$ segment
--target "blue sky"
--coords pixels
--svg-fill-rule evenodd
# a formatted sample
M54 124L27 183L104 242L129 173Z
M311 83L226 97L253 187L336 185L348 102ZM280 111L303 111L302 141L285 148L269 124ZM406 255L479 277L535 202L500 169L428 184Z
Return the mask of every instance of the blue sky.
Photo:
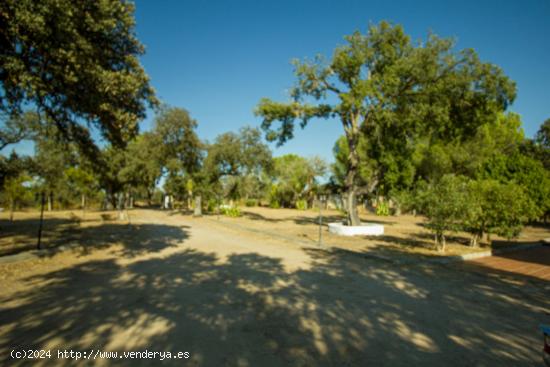
M286 102L287 92L294 82L290 59L312 57L319 53L330 56L335 46L343 43L343 36L357 30L364 32L369 24L385 20L401 24L414 40L424 38L429 30L441 36L457 38L457 49L474 48L483 60L499 65L511 79L517 82L518 96L511 110L521 114L527 136L532 136L544 120L550 117L550 0L506 1L344 1L285 1L236 0L228 1L138 0L136 4L137 36L146 47L142 62L161 100L170 105L187 108L199 123L198 134L211 142L217 134L247 125L258 126L261 120L253 115L253 110L262 96ZM295 138L284 146L275 150L276 155L292 152L303 155L318 155L332 161L332 146L342 130L338 121L314 121L303 131L296 131ZM151 128L152 113L141 125L143 130Z
M262 96L286 102L287 92L294 82L290 59L312 57L319 53L330 56L335 46L343 43L343 36L356 30L365 31L369 23L387 20L402 24L413 39L424 38L429 30L441 36L457 38L457 48L474 48L483 60L497 64L517 83L518 96L511 109L521 115L527 136L532 136L544 120L550 117L550 1L413 1L245 1L179 1L175 0L153 1L136 1L137 35L147 48L142 61L160 98L168 104L187 108L199 123L200 137L212 140L220 133L247 125L258 126L261 120L253 115L253 109ZM318 155L332 160L332 146L342 131L338 121L314 121L303 131L297 131L294 140L274 151L276 155L292 152L304 155ZM142 125L147 130L153 119L149 117Z

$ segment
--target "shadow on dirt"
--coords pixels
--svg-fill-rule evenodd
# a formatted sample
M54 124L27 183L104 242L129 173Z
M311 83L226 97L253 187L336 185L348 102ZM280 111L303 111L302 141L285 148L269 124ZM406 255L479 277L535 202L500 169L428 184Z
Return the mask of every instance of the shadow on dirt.
M117 221L109 222L90 221L83 226L83 221L76 221L68 219L46 218L43 225L42 241L42 248L47 250L63 245L79 244L78 250L85 254L92 250L118 244L123 246L122 255L135 256L145 253L156 252L160 251L167 247L175 246L180 242L188 238L188 226L178 226L159 224L131 224ZM33 219L27 220L19 220L14 222L2 221L1 225L2 229L0 239L0 256L13 254L36 249L39 220ZM50 256L52 252L44 251L43 256Z
M550 301L538 283L530 288L521 282L504 284L500 278L490 277L442 266L396 267L389 263L377 262L339 252L310 249L306 251L311 258L311 267L288 272L280 259L253 253L232 254L222 260L216 254L187 249L166 257L142 260L123 266L112 260L92 261L24 279L31 287L18 293L0 296L0 355L4 358L12 347L88 350L92 348L110 351L189 351L192 358L184 364L196 366L372 366L513 365L532 365L539 362L540 339L536 329L541 310L550 306ZM152 365L152 360L117 360L117 365ZM56 366L74 365L74 361L59 359ZM10 360L10 366L26 365L24 360ZM180 360L167 360L166 365L182 365ZM38 361L36 365L47 365L48 361Z

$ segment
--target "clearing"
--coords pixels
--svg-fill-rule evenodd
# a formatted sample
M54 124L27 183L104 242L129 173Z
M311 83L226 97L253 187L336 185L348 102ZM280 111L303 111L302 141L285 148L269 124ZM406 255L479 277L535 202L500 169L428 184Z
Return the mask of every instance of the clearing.
M317 248L315 242L315 212L292 212L306 222L302 225L284 210L253 209L244 218L199 218L151 210L130 211L131 224L98 220L98 213L87 213L87 221L70 221L68 213L53 213L46 217L45 243L78 243L84 246L56 253L46 251L41 257L0 264L0 365L28 365L27 361L9 359L9 352L14 348L86 351L97 349L108 351L151 351L190 352L189 360L164 360L165 365L212 366L354 366L362 365L485 366L540 365L542 344L537 325L550 322L550 283L535 277L514 274L473 262L446 266L421 264L405 266L364 256L360 252L346 250L347 242L341 245L342 251ZM33 365L75 365L83 362L51 356L52 360L37 360ZM406 227L388 225L387 236L408 238ZM153 361L145 359L119 359L115 365L152 365ZM17 243L32 245L35 230L19 233ZM32 229L32 213L19 223ZM114 360L99 359L93 365L112 365ZM532 229L533 233L521 241L531 241L540 229ZM253 221L256 231L240 228ZM359 239L360 246L367 246L369 239ZM324 233L327 244L336 241ZM1 221L2 229L8 228L7 221ZM389 217L382 220L388 223L397 219ZM406 217L412 223L419 218Z

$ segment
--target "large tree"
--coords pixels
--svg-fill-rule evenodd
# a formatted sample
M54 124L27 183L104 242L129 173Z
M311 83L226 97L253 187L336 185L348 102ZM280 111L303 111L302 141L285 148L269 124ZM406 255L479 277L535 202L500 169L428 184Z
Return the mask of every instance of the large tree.
M138 58L145 50L134 33L133 3L122 0L88 1L56 0L3 0L0 5L0 111L13 116L20 114L25 106L31 105L38 108L58 129L66 139L78 141L82 150L91 155L99 152L87 127L91 125L99 129L103 136L115 145L122 145L137 132L137 122L144 117L147 105L155 105L156 101L153 90Z
M188 111L182 108L163 106L160 109L155 119L155 124L153 132L160 146L160 162L163 169L167 176L164 187L168 194L175 195L181 200L186 194L190 197L195 196L200 202L201 189L201 185L195 184L204 181L204 176L201 171L202 162L204 153L204 145L197 135L196 130L198 124L196 120L192 119ZM193 187L197 188L194 190L186 190ZM200 204L197 210L200 210Z
M294 62L297 82L291 93L292 102L280 103L262 98L255 112L263 118L263 127L268 131L267 138L282 144L292 137L295 121L299 120L302 128L313 118L338 118L343 127L349 149L347 170L345 180L348 222L352 225L360 224L357 209L358 172L361 163L357 148L361 134L366 134L367 138L379 144L372 144L382 157L385 147L401 154L420 131L442 138L463 134L471 134L480 124L492 120L497 112L505 109L515 96L515 87L497 66L480 62L474 51L468 50L453 52L453 41L430 35L426 41L415 46L399 25L394 26L385 22L370 27L367 34L356 33L345 37L346 44L335 49L332 60L328 62L319 56L314 61ZM273 130L272 126L275 121L281 121L280 128Z
M208 146L208 153L203 166L209 184L214 190L223 192L224 197L231 199L248 198L261 198L263 189L266 184L262 179L272 166L272 158L270 149L262 140L261 130L243 126L238 133L229 132L219 135L212 144Z

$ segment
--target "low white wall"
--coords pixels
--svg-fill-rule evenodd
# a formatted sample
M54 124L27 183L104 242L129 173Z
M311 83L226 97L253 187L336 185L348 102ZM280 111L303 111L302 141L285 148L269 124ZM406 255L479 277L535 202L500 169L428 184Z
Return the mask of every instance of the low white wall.
M360 226L347 226L342 223L336 222L334 223L329 223L328 225L330 233L333 233L338 235L349 236L365 235L368 236L379 236L384 234L384 226L379 224L364 224Z

